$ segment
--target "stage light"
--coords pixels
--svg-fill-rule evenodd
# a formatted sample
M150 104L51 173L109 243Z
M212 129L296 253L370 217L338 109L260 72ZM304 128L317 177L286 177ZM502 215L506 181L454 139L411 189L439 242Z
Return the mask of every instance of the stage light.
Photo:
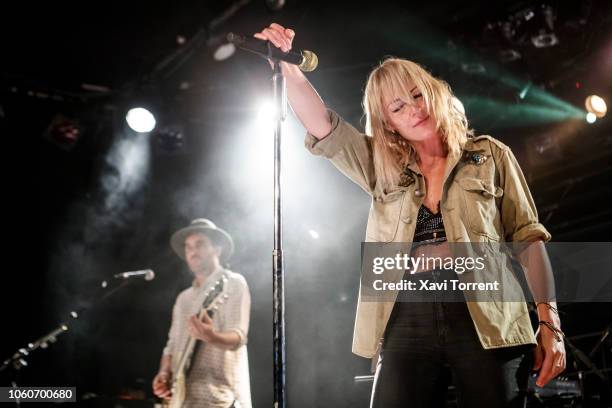
M212 52L213 58L216 61L222 61L230 58L235 54L236 48L234 44L228 42L225 35L215 35L209 37L206 41L207 48Z
M268 8L272 11L278 11L282 9L285 5L285 0L266 0L265 3Z
M214 52L213 55L214 60L218 61L222 61L227 59L234 55L236 48L234 44L230 43L226 43L218 46Z
M126 116L126 120L130 128L136 132L141 133L149 133L154 129L156 124L156 120L153 114L148 110L142 107L137 107L129 110Z
M61 114L57 114L52 120L45 132L45 138L54 143L63 149L67 150L71 150L79 140L82 132L81 126L77 120L67 117Z
M555 29L556 11L549 5L543 4L539 6L530 6L524 9L513 12L497 25L502 31L503 36L508 43L517 46L524 46L528 38L535 48L543 48L555 46L559 43L559 38L556 34Z
M551 47L556 45L560 42L557 37L554 33L544 33L533 36L531 39L533 44L536 48L544 48Z
M601 118L605 116L607 112L607 107L606 103L603 98L596 95L591 95L586 98L585 103L586 110L590 113L594 114L596 117Z
M532 85L532 83L530 82L523 87L519 94L519 97L522 101L526 97Z
M594 123L596 121L597 117L594 113L590 112L586 114L586 121L590 124Z
M165 126L156 131L154 135L155 140L158 148L162 151L169 153L175 153L180 152L183 150L185 143L184 134L182 126L177 125L171 126Z

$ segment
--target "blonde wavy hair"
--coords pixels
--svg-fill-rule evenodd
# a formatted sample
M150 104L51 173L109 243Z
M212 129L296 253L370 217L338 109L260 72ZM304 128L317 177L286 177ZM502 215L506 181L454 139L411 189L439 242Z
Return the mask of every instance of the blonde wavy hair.
M434 77L418 64L408 60L397 58L388 58L382 62L370 73L366 86L363 101L363 107L366 117L366 134L373 136L373 150L375 171L384 188L398 185L402 171L416 153L410 143L399 134L391 132L386 125L386 108L383 98L387 96L398 97L409 103L416 103L409 86L409 79L422 95L428 115L435 119L436 127L450 151L460 151L468 136L474 135L469 128L466 116L458 107L459 100L454 96L449 85L444 81Z

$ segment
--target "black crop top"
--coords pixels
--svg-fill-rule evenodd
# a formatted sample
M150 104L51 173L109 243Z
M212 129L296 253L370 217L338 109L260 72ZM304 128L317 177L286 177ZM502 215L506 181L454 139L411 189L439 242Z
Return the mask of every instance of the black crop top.
M438 212L434 214L424 204L419 208L413 242L421 244L443 242L447 240L443 221L439 206L441 205L438 202Z

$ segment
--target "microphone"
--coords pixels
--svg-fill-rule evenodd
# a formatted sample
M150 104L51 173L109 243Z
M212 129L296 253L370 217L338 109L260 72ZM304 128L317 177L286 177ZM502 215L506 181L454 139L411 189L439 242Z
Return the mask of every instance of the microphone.
M256 54L266 58L274 59L284 61L298 66L303 72L310 72L315 70L318 64L318 56L311 51L305 50L284 52L276 47L268 41L261 40L256 38L249 38L233 33L229 33L226 38L229 42L242 49Z
M145 281L150 281L154 279L155 277L153 270L149 269L144 270L130 271L119 273L114 275L114 278L119 279L128 279L134 277L143 277Z

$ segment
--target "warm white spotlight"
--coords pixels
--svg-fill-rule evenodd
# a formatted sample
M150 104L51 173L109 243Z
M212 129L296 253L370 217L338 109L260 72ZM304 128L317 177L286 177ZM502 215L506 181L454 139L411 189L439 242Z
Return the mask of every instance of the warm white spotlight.
M318 232L314 230L311 229L308 231L310 235L313 239L319 239L319 237L320 237Z
M154 129L156 124L156 120L154 116L151 112L144 108L138 107L140 108L133 108L129 110L126 116L126 120L130 128L135 131L139 133L146 133L150 132Z
M607 107L606 103L603 98L596 95L591 95L586 98L585 103L586 110L591 113L595 115L596 117L601 118L605 116L607 112Z
M588 112L586 116L586 121L590 124L594 123L595 122L597 118L595 114L591 112Z

